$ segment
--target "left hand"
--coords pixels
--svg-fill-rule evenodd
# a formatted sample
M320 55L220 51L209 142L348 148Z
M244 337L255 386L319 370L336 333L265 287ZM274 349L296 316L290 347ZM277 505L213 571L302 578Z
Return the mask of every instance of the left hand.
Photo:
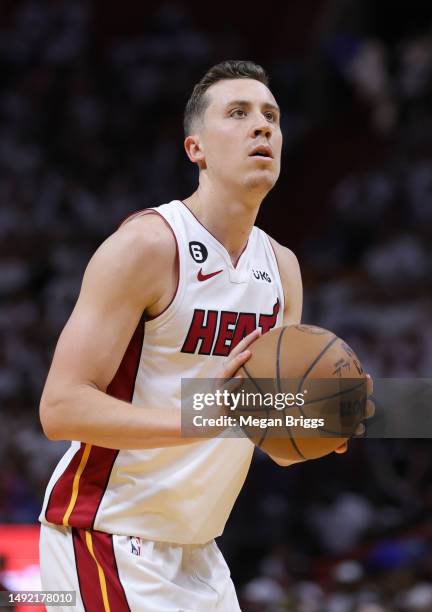
M373 381L370 375L366 373L367 381L367 393L366 412L365 417L366 419L370 418L374 415L375 411L375 406L374 402L370 398L373 393ZM365 431L365 425L361 422L354 433L355 436L358 437L363 435ZM344 443L333 452L340 454L347 452L348 447L348 441Z

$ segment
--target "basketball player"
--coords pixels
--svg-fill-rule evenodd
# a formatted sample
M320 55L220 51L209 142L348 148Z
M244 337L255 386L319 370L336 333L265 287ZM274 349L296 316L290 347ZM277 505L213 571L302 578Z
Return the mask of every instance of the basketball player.
M194 90L185 110L185 148L189 159L199 167L199 186L193 195L134 215L100 246L88 265L77 304L59 339L39 410L44 431L50 439L73 441L51 477L43 504L40 548L43 589L77 591L77 610L98 611L204 611L234 612L240 609L228 569L214 538L220 535L245 479L254 449L250 440L216 437L201 439L181 438L180 403L181 378L232 378L251 355L248 348L259 335L275 327L300 322L303 288L296 256L254 226L259 207L279 176L282 140L279 109L262 68L251 62L226 61L210 69Z

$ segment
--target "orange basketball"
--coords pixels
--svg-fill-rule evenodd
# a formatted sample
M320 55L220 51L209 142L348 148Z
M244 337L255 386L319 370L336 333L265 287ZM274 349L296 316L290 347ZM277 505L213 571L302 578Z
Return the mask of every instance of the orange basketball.
M261 336L250 348L252 355L241 370L244 376L242 392L245 398L247 392L262 397L271 394L279 400L264 406L262 401L257 404L249 400L236 410L237 418L241 418L242 428L255 444L271 455L284 459L295 460L319 458L333 451L344 443L354 432L365 414L367 395L367 379L361 363L352 349L340 338L330 331L319 327L301 324L277 328Z

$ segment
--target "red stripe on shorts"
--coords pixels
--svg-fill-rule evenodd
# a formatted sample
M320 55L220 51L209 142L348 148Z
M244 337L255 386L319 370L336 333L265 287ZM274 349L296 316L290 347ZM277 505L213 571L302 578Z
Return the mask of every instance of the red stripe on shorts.
M100 532L73 528L72 530L77 572L81 595L86 612L103 612L107 610L106 601L108 602L110 612L131 612L128 604L123 586L120 581L113 545L113 535ZM86 531L90 532L94 558L89 548L86 538ZM104 590L106 598L104 600Z
M106 489L114 463L119 451L96 446L92 446L87 462L79 481L78 496L68 521L69 525L81 528L89 528L93 527L96 514ZM133 396L144 336L144 316L136 329L129 344L122 361L113 379L107 388L107 394L122 400L130 402ZM86 445L82 444L80 448L56 483L51 492L45 516L48 521L55 524L63 524L63 519L71 499L73 481Z

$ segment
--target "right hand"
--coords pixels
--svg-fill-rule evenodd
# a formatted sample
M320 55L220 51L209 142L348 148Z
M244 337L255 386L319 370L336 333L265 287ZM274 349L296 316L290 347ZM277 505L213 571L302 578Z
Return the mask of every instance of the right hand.
M211 386L207 391L215 396L218 391L223 392L226 390L231 393L236 391L240 387L243 376L239 371L241 367L251 356L251 352L248 347L261 336L261 329L256 329L245 337L230 353L225 359L222 365L215 375L211 382ZM225 404L215 403L214 405L205 407L200 414L209 419L216 419L221 416L230 414L229 407L229 403ZM200 426L199 433L200 437L215 437L225 430L226 426L222 425ZM189 436L193 437L198 431L190 427L187 431ZM196 415L193 411L191 415Z
M370 398L373 394L373 380L370 374L366 374L367 382L367 394L366 409L364 419L368 419L374 416L375 412L375 406L374 401ZM354 433L354 437L360 437L366 432L366 428L363 422L361 422ZM333 452L340 454L345 453L348 449L348 440L339 447Z
M262 333L260 329L256 329L241 340L232 350L222 366L215 376L212 390L213 394L217 390L227 390L234 393L240 386L243 378L243 374L239 372L241 366L247 362L252 354L248 347L260 337ZM229 413L229 404L219 408L219 414L225 414Z
M251 351L247 348L261 336L261 329L256 329L241 340L230 353L226 359L222 367L215 376L216 379L221 379L225 380L235 377L240 379L243 376L237 372L243 364L251 357Z

